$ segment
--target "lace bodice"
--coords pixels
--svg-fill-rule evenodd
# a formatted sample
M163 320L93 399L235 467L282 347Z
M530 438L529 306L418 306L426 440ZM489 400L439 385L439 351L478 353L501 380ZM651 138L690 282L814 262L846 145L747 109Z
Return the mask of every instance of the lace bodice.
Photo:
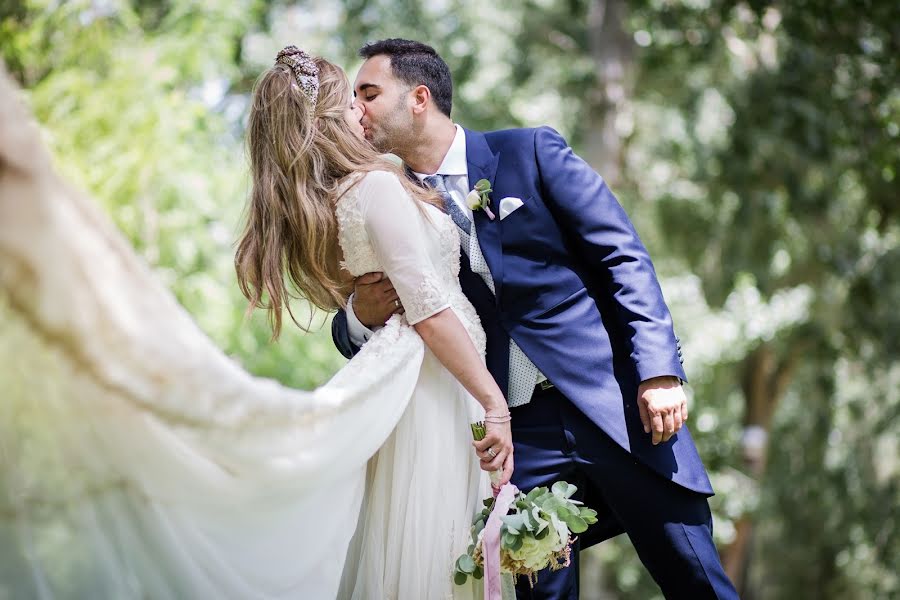
M427 204L418 205L405 191L396 175L385 171L374 171L355 178L348 183L351 187L339 200L336 209L340 243L344 256L341 266L354 276L377 271L385 272L391 280L404 307L406 320L413 325L447 308L452 308L466 327L477 349L483 354L485 349L485 336L474 308L462 292L458 278L460 267L460 245L458 232L450 217L435 207Z

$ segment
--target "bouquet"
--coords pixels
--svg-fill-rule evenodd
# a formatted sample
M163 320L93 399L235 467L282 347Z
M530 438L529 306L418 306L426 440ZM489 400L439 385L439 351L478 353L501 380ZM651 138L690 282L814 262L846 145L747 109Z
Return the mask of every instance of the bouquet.
M516 577L524 574L533 583L537 572L547 567L557 570L568 566L574 535L586 531L589 525L597 522L596 511L582 506L581 502L571 499L578 487L559 480L551 488L537 487L525 494L511 484L505 485L497 497L484 500L484 508L475 516L471 530L471 542L466 553L460 556L455 563L454 580L457 585L465 584L469 576L479 579L491 568L486 566L486 554L498 551L492 541L499 528L499 573ZM475 440L483 439L485 433L483 423L476 423L472 427ZM488 562L496 562L498 558L487 556Z

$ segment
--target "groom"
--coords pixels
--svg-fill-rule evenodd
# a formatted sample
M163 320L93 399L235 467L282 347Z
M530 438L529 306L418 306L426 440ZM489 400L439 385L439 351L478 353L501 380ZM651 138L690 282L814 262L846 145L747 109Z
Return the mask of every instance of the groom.
M365 45L359 53L365 60L355 82L356 103L364 112L361 122L368 140L380 151L394 153L404 160L409 176L438 189L462 235L460 283L478 313L487 335L487 365L502 390L507 392L515 451L514 483L525 491L563 479L578 486L580 499L597 511L599 520L577 543L584 548L624 532L667 598L737 598L735 590L722 569L711 535L712 521L706 498L714 493L684 422L687 418L680 351L652 264L630 221L600 176L572 152L562 137L549 127L483 133L464 129L451 122L452 83L448 66L431 47L414 41L391 39ZM335 345L350 358L392 312L402 310L389 281L376 273L359 278L346 312L340 312L332 322ZM540 574L533 590L523 578L517 588L518 598L578 598L578 560L576 551L571 568ZM490 211L467 206L465 196L481 178L491 183ZM492 458L482 452L484 468Z

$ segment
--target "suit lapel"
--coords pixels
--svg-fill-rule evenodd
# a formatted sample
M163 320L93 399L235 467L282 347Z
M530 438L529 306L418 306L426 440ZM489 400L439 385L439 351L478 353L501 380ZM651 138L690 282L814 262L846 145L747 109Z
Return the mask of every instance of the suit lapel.
M473 216L479 245L494 282L496 301L500 302L503 275L502 252L499 217L491 220L483 210L475 210ZM500 154L494 154L488 145L484 135L479 132L465 129L466 143L466 153L469 189L473 188L474 184L481 179L488 179L493 187ZM496 216L498 210L497 206L492 203L491 207ZM494 200L492 192L490 200Z

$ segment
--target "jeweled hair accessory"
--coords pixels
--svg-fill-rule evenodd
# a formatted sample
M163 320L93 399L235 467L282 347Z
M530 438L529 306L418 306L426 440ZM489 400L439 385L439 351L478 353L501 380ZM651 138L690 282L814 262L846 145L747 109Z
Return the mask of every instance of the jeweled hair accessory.
M276 58L276 64L280 63L290 67L295 77L297 85L314 107L316 106L319 88L319 70L313 58L304 51L293 45L289 45L280 51Z

